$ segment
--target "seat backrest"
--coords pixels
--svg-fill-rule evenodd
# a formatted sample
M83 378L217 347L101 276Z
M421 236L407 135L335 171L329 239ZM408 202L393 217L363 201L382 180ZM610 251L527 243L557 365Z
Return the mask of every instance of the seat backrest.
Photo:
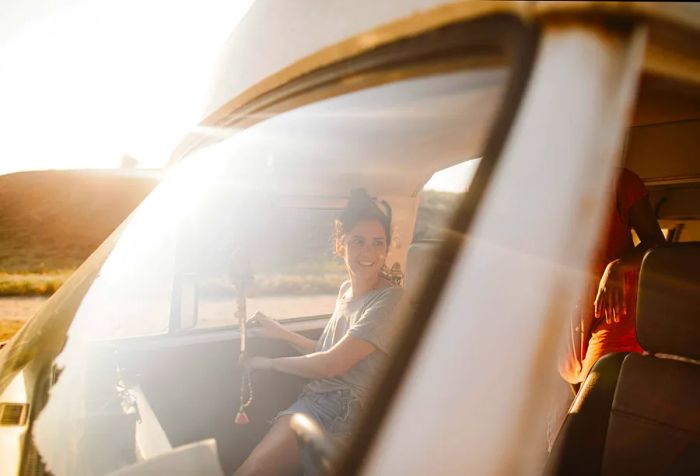
M648 355L630 354L623 362L613 402L603 458L602 475L653 475L700 474L700 242L658 248L647 253L641 266L637 306L637 338Z
M543 474L547 476L587 476L600 474L613 399L623 360L629 353L623 352L605 355L597 361L582 384L560 428L546 464Z

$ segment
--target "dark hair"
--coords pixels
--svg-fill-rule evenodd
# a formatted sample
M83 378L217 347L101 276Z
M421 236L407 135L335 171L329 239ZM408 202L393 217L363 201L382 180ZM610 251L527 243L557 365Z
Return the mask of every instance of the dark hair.
M336 239L340 240L342 236L354 228L357 223L367 220L376 220L381 224L385 232L387 247L391 244L391 225L392 213L391 208L385 200L380 202L385 211L382 211L376 201L370 197L365 189L356 189L351 191L350 197L346 207L335 221L335 231Z

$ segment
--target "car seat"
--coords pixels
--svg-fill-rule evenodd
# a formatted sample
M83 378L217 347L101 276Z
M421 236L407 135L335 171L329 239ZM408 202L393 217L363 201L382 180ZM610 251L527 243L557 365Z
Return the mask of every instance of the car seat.
M662 475L700 475L700 243L688 243L661 247L650 251L645 256L640 271L636 322L638 339L646 354L610 354L600 359L584 382L564 422L544 471L545 475Z

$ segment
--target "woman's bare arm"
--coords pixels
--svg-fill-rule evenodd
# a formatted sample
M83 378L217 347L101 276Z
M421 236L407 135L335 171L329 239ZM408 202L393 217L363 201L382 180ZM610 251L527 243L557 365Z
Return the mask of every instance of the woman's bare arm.
M640 262L646 251L654 247L664 244L666 240L660 227L648 197L649 196L645 196L630 207L629 212L630 224L637 234L640 241L639 245L635 249L630 257L638 263Z
M314 352L317 342L302 335L291 331L287 331L288 333L284 340L290 344L302 354L308 354Z
M316 341L313 340L287 329L275 320L260 312L256 312L249 320L250 323L259 325L261 327L252 329L252 335L280 340L287 342L297 349L300 353L305 354L315 351Z
M252 357L246 363L250 368L259 369L270 369L289 374L311 379L326 378L332 378L345 373L362 360L376 350L372 344L364 340L346 334L342 339L329 350L321 352L315 352L304 356L276 358Z

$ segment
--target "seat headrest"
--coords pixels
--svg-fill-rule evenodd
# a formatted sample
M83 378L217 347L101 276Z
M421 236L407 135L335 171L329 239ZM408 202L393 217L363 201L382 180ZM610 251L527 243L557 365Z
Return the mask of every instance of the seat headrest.
M636 324L637 337L642 347L650 353L662 353L700 360L700 243L684 243L661 247L650 251L645 255L640 270Z
M437 252L443 242L436 240L431 240L411 243L407 250L406 269L404 287L407 293L413 298L417 291L420 284L430 270L430 264L435 260Z
M463 233L448 230L444 230L439 239L426 240L411 243L407 251L406 271L404 284L404 288L408 297L408 302L415 306L418 302L420 292L423 291L423 284L432 272L445 274L449 272L456 254L465 241Z

